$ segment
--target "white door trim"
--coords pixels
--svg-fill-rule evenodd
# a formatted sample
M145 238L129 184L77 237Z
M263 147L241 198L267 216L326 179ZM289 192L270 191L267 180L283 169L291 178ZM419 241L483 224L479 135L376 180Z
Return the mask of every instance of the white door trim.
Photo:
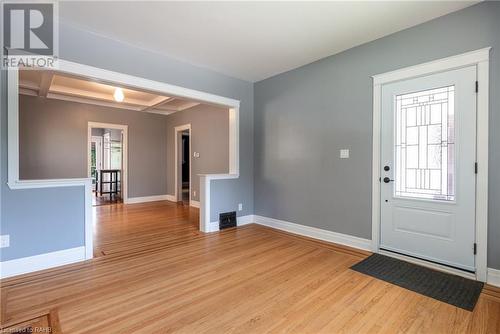
M88 166L87 171L89 179L91 176L91 161L90 154L91 148L92 128L115 129L123 131L123 150L122 154L123 158L122 165L122 173L121 178L122 186L122 199L124 203L128 203L128 125L109 123L105 123L88 121L88 125L87 148Z
M175 155L175 159L174 157L175 165L174 169L175 173L175 180L174 185L175 183L174 195L177 202L182 201L182 195L178 193L179 181L179 177L178 162L179 164L178 138L179 132L183 131L188 130L189 134L189 172L190 176L189 181L189 202L191 206L192 188L192 149L191 145L192 143L192 139L191 124L183 124L185 125L176 126L174 129L174 133L175 137L174 141L175 149L174 147Z
M489 55L491 47L482 49L397 70L373 76L373 146L372 169L372 251L378 253L380 242L380 181L381 173L380 168L381 138L381 89L382 85L393 82L432 74L473 65L477 66L477 79L479 86L477 97L477 122L476 159L479 167L476 177L476 240L477 246L475 279L483 282L487 281L487 249L488 215L488 128L489 106ZM442 266L434 265L428 261L429 266L439 270L443 270Z
M103 152L102 153L103 145L103 137L99 136L96 136L92 135L91 138L91 143L94 142L96 143L96 171L99 167L102 168ZM95 188L93 183L93 190L97 190L97 184L95 184ZM91 171L91 165L89 162L89 167L88 167Z

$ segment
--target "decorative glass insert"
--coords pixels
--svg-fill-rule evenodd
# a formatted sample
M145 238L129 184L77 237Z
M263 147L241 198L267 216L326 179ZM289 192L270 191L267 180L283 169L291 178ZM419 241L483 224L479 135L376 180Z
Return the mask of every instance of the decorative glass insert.
M450 201L455 201L455 137L454 102L455 86L446 87L395 96L396 107L395 119L395 196Z

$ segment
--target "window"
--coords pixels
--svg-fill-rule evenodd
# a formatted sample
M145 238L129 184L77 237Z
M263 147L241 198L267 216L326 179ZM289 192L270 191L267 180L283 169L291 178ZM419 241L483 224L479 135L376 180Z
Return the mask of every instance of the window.
M446 87L395 96L395 196L451 201L455 201L455 145L454 102L455 86Z

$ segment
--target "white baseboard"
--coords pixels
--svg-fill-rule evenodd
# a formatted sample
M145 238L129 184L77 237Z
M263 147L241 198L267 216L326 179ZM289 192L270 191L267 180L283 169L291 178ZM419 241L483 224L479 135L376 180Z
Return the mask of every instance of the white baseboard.
M371 249L371 240L321 229L298 224L276 219L255 215L254 220L255 223L273 228L300 235L312 238L360 249L370 251Z
M215 222L210 222L208 227L206 231L204 232L214 232L219 231L219 222L217 221L213 221Z
M127 199L126 204L131 204L148 202L159 201L167 200L171 201L175 201L176 200L171 198L174 196L168 195L156 195L154 196L135 197L129 198Z
M500 270L491 268L488 268L487 281L488 284L500 287Z
M200 202L195 200L190 200L190 206L198 208L200 208Z
M165 195L166 196L166 200L174 202L177 202L175 195L167 195L169 194Z
M60 266L85 260L85 246L73 248L38 255L0 262L0 278L5 278L18 275Z
M240 226L241 226L253 223L255 222L255 216L253 215L247 215L243 216L237 217L237 225Z

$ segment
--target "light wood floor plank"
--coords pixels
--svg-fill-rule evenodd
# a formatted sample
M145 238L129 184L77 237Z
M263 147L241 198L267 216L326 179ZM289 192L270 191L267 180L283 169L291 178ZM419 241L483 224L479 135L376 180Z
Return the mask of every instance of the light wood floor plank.
M81 263L7 279L1 282L1 324L18 323L47 314L57 321L57 330L67 333L325 333L500 333L500 295L495 287L486 288L473 312L469 312L353 271L348 268L370 253L338 245L317 241L256 225L206 234L198 231L198 209L163 201L143 204L101 206L96 208L95 259Z

